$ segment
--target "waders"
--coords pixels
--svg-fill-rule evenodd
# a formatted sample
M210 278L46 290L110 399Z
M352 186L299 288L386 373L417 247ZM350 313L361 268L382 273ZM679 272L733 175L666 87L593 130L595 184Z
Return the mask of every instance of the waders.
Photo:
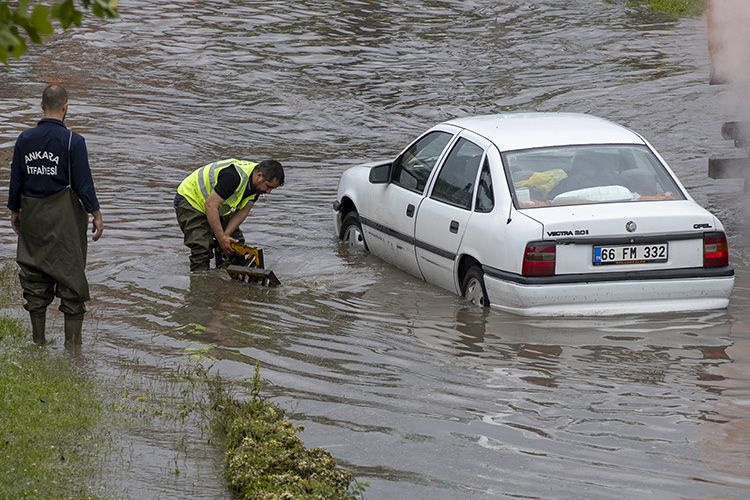
M77 345L81 343L81 331L85 307L84 302L90 299L88 283L85 275L88 216L75 193L69 187L53 195L42 198L23 196L21 204L21 220L16 258L20 268L19 276L26 302L24 308L30 313L33 341L41 345L45 340L46 309L56 295L62 300L59 308L65 315L65 344Z

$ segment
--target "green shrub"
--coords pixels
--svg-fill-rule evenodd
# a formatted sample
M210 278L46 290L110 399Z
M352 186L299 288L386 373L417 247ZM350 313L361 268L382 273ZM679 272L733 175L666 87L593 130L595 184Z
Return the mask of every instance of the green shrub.
M251 401L239 402L229 397L224 390L214 391L214 408L219 429L226 436L225 475L230 489L241 498L252 499L356 499L364 485L352 486L353 478L350 473L336 467L335 459L325 450L318 448L306 449L297 434L297 429L285 416L284 411L259 396L259 367L256 368Z

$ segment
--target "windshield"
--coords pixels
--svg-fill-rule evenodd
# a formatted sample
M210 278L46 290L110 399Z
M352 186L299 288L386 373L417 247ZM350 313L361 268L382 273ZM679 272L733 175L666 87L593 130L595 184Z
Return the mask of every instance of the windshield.
M662 164L647 147L638 145L586 145L543 148L508 152L503 154L504 165L509 172L517 208L525 208L618 202L682 200L684 196Z

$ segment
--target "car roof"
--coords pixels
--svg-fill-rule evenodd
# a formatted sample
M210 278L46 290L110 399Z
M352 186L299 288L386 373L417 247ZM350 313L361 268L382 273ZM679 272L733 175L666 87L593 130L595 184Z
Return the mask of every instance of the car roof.
M449 120L444 123L463 128L478 134L490 140L502 151L566 145L599 144L644 144L643 139L631 130L608 120L590 115L577 113L537 112L526 112L522 113L504 113L466 117Z

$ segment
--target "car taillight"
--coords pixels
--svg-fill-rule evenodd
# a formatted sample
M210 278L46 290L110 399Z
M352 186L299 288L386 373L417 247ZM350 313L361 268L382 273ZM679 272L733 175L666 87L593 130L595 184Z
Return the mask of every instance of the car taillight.
M555 274L556 251L556 244L553 242L532 242L527 244L524 253L522 272L522 276L551 276Z
M709 268L724 267L729 265L729 254L727 241L725 233L719 232L711 232L709 233L704 233L703 242L703 268Z

